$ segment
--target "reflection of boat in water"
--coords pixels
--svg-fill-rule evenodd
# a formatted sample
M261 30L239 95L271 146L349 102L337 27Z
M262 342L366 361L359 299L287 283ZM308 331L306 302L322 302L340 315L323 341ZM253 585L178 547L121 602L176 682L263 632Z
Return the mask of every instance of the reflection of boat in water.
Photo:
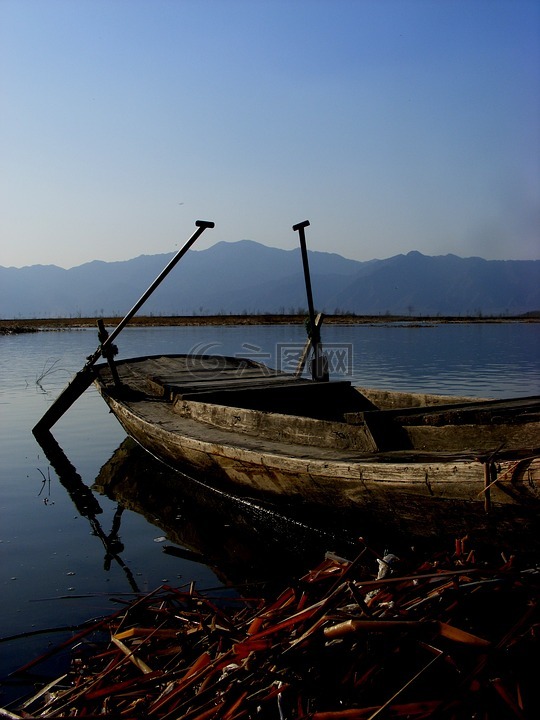
M316 518L286 517L270 506L239 498L208 486L200 479L181 475L151 456L131 439L127 437L100 470L92 488L88 487L51 433L41 433L38 439L44 452L80 515L88 520L93 534L104 546L104 568L107 572L113 562L121 567L133 591L140 592L133 574L121 556L125 547L119 536L121 519L125 510L133 511L164 532L169 542L162 546L165 553L208 566L224 584L237 586L261 582L269 589L317 563L327 550L343 553L356 552L355 534L348 534L343 528L321 527ZM116 504L110 531L105 530L98 517L104 513L95 492L108 497Z
M289 578L318 562L325 551L341 552L356 551L354 534L348 535L342 528L322 527L312 515L303 517L285 515L276 507L233 495L206 485L203 479L182 475L152 457L131 439L127 438L103 467L95 481L93 489L119 503L125 508L141 514L151 523L162 529L171 545L164 545L165 552L208 565L223 582L237 585L257 582L270 583Z

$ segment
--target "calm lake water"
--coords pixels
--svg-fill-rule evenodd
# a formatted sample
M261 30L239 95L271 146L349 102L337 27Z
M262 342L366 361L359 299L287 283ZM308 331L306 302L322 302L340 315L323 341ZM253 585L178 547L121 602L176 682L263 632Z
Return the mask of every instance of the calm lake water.
M345 540L316 526L287 519L262 508L205 490L197 481L181 483L159 464L125 445L125 434L91 387L52 429L68 460L68 470L56 472L30 430L98 343L94 330L0 336L1 359L0 532L2 611L0 618L0 678L66 636L59 632L40 632L77 624L90 618L111 613L135 591L148 591L164 583L180 586L195 581L200 589L215 588L220 594L225 584L268 579L321 558L325 550L338 550ZM510 323L498 324L327 326L322 336L329 349L332 367L359 385L488 397L540 395L540 324ZM126 328L119 337L120 357L166 352L204 352L248 356L285 367L289 352L304 342L304 328L289 326L241 326L236 327ZM115 497L100 494L99 485L113 473L118 480ZM21 690L5 681L0 706Z

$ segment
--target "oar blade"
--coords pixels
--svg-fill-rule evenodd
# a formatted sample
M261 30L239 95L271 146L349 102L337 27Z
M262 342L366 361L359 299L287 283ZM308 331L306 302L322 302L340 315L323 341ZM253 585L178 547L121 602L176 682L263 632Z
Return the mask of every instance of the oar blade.
M79 371L47 410L32 430L33 434L37 436L49 431L50 429L59 419L77 400L85 391L89 387L93 380L94 374L92 366L87 365Z

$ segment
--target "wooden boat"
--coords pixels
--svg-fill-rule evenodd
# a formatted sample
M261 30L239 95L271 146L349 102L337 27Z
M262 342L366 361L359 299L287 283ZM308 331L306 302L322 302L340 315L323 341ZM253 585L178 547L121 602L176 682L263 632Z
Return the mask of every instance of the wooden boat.
M523 547L540 549L539 517L540 503L540 396L507 400L481 400L369 390L352 386L349 381L318 382L273 369L248 359L200 355L162 355L119 361L112 368L105 363L94 366L95 386L128 434L149 452L174 468L202 473L208 483L230 488L241 494L283 501L289 504L341 510L357 517L359 529L370 523L414 537L459 537L467 534L489 543L496 536L498 543L516 550L516 537Z
M102 322L98 320L100 345L32 430L37 437L49 434L50 428L80 396L92 381L128 434L154 455L177 469L201 471L211 484L228 483L237 491L302 504L355 512L364 528L366 521L405 531L408 537L471 534L489 540L516 536L528 544L540 543L538 520L540 505L540 397L499 401L370 391L353 387L348 381L327 382L319 330L322 316L315 317L305 237L306 220L292 227L299 234L309 311L309 338L302 363L313 350L313 380L302 379L301 373L287 374L246 359L216 356L172 355L140 358L114 363L114 339L204 230L215 226L213 222L196 220L194 233L109 336ZM108 363L95 365L102 356Z

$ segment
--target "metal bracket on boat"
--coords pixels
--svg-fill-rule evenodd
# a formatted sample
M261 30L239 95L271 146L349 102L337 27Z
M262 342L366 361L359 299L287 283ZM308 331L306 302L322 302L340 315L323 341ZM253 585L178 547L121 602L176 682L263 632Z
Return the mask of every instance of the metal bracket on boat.
M504 447L505 443L503 443L487 456L488 457L480 458L484 465L484 487L483 491L484 497L484 508L486 513L490 512L492 507L491 500L491 487L497 483L498 473L495 462L495 458L499 451Z
M296 369L295 374L298 378L302 375L309 353L312 347L312 336L313 335L309 334L307 339ZM320 328L322 324L324 317L323 313L318 313L315 320L315 327L320 336Z
M98 338L101 344L102 350L102 355L106 360L109 366L114 383L116 388L120 388L122 384L114 360L114 356L118 354L118 347L114 344L105 345L109 335L102 318L99 318L97 322L98 326Z

